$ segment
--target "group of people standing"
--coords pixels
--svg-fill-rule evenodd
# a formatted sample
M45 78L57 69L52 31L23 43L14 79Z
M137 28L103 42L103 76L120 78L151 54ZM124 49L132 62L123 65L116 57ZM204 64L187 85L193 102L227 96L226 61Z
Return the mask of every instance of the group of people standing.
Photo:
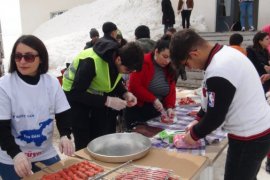
M87 47L75 57L63 74L62 89L58 80L47 73L49 66L48 52L42 41L33 35L23 35L14 44L11 56L9 73L0 79L0 115L0 176L4 179L19 179L39 170L35 162L41 162L48 166L61 160L52 144L52 140L55 118L60 137L59 151L70 156L77 150L85 148L90 141L100 136L116 132L116 124L117 116L125 109L130 109L124 113L127 117L133 117L133 111L144 113L148 106L151 110L150 117L157 116L164 111L170 116L174 116L175 96L175 72L171 65L171 61L169 52L170 36L165 36L156 42L150 39L150 29L146 26L142 25L135 29L136 42L127 42L122 46L117 39L119 32L117 25L111 22L105 22L102 27L104 36L100 38L96 29L91 29L90 36L98 39L93 43L86 43L91 47ZM129 84L125 86L122 75L131 73ZM146 40L153 43L150 47L145 45ZM131 123L139 119L131 118L127 121ZM74 138L75 148L71 139L71 132ZM138 84L138 77L145 82ZM144 96L151 96L146 100ZM144 111L136 111L142 109Z
M187 30L190 26L190 18L192 10L194 6L194 4L193 0L179 0L177 9L177 13L180 14L181 12L182 21L182 25L183 29L187 28ZM164 24L164 33L166 33L166 32L169 27L173 27L175 23L175 16L173 8L170 0L162 0L161 5L163 15L162 18L162 24Z
M205 71L203 83L202 107L199 114L200 118L190 124L184 137L184 141L189 144L195 144L198 139L203 138L221 125L228 133L229 144L225 169L225 180L242 179L251 180L255 179L262 161L270 149L270 108L265 99L263 86L254 65L245 55L227 46L217 44L212 45L190 29L174 32L173 37L166 32L171 29L174 21L168 21L164 15L166 34L149 46L144 46L146 41L150 42L150 29L146 26L140 26L135 30L136 42L127 42L121 45L117 38L120 34L116 25L112 22L105 22L102 27L103 37L99 38L99 34L94 28L90 32L90 37L97 37L94 42L87 44L88 46L77 55L64 73L62 88L56 78L47 74L49 63L48 52L42 41L33 35L23 35L14 44L10 59L9 73L0 79L0 176L4 179L19 179L39 170L35 163L39 162L50 165L60 160L52 144L53 126L54 118L60 134L60 141L59 146L60 152L70 156L75 151L86 147L89 142L97 137L107 134L116 132L116 118L122 112L128 128L132 128L132 124L137 121L144 122L150 119L164 114L170 118L174 118L175 114L177 69L192 68L200 69ZM253 49L259 49L258 55L264 55L266 47L264 42L269 40L269 36L262 32L254 37ZM180 0L178 8L185 17L189 16L193 7L193 2ZM162 7L171 7L170 0L162 0ZM129 74L128 83L124 83L122 74ZM259 64L258 66L268 72L269 67ZM74 136L75 148L71 139L71 132ZM189 28L189 22L184 26ZM248 49L247 55L251 54Z

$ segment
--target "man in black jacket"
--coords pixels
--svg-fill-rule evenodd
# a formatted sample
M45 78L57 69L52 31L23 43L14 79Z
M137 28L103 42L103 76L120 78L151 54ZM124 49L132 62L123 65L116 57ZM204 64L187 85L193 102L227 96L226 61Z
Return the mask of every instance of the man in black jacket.
M124 109L126 106L133 107L137 102L136 97L131 93L126 90L122 82L122 74L127 74L141 69L143 60L143 53L139 45L133 42L128 43L121 48L119 48L119 44L115 38L117 34L117 28L115 24L107 21L103 26L104 36L97 41L93 48L90 48L83 51L76 57L64 74L63 81L63 88L66 94L71 107L72 117L72 129L75 141L76 150L78 150L86 147L89 142L95 138L103 135L116 132L116 117L120 110Z

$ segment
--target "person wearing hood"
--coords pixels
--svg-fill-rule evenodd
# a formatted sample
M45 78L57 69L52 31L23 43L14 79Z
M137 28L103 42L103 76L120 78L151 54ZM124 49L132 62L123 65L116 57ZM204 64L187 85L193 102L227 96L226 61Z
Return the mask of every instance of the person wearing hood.
M90 141L100 136L116 132L116 116L118 115L119 111L125 108L134 106L137 102L136 96L126 90L122 82L122 74L127 74L141 69L143 60L143 53L140 47L135 42L130 42L120 48L116 38L117 32L117 28L115 24L111 22L104 23L102 28L104 33L103 37L99 39L93 47L82 51L73 61L65 72L63 78L63 88L66 94L71 107L72 123L72 129L74 137L76 150L85 148Z
M97 29L93 28L92 27L89 33L91 40L92 41L88 41L85 46L84 49L90 48L93 47L93 46L97 41L99 38L99 31L98 33Z
M136 42L140 45L143 50L144 53L148 53L154 50L154 48L156 44L156 42L154 40L150 39L150 30L148 26L144 25L142 25L138 26L135 30L135 36Z

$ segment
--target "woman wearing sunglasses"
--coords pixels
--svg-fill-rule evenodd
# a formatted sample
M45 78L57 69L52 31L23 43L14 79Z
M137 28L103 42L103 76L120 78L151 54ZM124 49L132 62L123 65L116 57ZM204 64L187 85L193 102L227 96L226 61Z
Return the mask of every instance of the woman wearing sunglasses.
M172 66L171 62L169 49L170 37L169 35L164 35L156 44L155 49L151 52L144 55L144 61L142 69L140 72L135 72L130 75L129 86L129 91L133 93L137 98L137 105L130 108L126 108L125 113L125 119L127 124L127 128L130 129L132 128L133 124L136 125L138 121L143 122L155 117L166 114L170 119L173 119L175 115L174 109L176 100L176 85L175 76L176 72Z
M13 47L10 60L9 73L4 76L0 79L0 176L4 179L19 179L39 170L34 163L41 162L46 165L50 165L60 160L58 155L52 144L53 132L53 121L56 117L56 124L61 137L59 146L60 152L68 155L72 155L74 151L74 147L71 140L69 139L71 131L68 117L68 112L70 108L64 93L57 79L47 74L48 68L48 53L42 41L36 37L31 35L22 35L15 43Z

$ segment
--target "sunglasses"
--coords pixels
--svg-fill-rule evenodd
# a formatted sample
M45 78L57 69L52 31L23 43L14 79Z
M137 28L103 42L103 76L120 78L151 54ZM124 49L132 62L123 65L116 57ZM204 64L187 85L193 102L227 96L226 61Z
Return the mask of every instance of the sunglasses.
M35 61L35 58L39 56L38 54L36 55L30 53L24 54L20 53L16 53L15 56L15 60L16 62L20 62L22 59L23 57L25 61L29 63L31 63Z

